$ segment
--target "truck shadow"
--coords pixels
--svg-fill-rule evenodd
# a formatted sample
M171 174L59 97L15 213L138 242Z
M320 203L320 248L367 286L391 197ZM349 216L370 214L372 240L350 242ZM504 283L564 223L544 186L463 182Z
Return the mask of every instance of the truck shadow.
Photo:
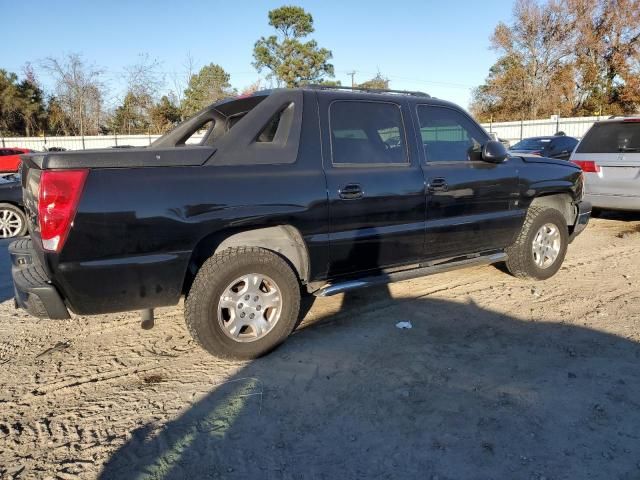
M364 290L346 297L338 313L323 313L323 299L317 302L318 317L304 323L286 344L268 356L254 361L161 428L150 423L134 431L131 439L113 454L101 473L101 479L264 478L555 478L638 478L640 434L640 346L633 341L579 326L516 318L474 304L425 298L391 300L387 288ZM400 331L394 323L410 319L414 328Z

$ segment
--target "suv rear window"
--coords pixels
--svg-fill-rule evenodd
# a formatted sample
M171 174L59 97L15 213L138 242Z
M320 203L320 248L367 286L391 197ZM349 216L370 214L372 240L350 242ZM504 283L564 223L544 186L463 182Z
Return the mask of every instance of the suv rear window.
M626 152L640 152L640 122L604 122L602 123L596 123L587 133L578 146L576 153L603 153Z

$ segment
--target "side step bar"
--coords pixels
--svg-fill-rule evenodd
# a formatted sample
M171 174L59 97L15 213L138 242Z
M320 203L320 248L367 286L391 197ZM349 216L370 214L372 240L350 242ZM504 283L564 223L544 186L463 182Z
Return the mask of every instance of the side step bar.
M328 284L313 292L313 295L320 297L330 296L356 289L406 280L462 268L479 265L486 265L495 263L506 260L507 256L504 252L500 252L487 255L478 256L431 265L422 266L415 268L388 273L351 280L347 280L343 282Z

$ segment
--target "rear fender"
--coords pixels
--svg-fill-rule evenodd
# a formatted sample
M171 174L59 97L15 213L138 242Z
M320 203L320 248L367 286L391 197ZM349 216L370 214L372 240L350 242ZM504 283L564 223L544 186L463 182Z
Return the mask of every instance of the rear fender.
M279 225L276 226L238 231L239 230L227 230L212 234L202 239L194 249L185 280L184 292L188 291L195 275L206 259L229 248L242 247L259 247L275 252L287 260L296 272L301 281L307 283L309 276L309 253L303 238L298 229L290 225Z

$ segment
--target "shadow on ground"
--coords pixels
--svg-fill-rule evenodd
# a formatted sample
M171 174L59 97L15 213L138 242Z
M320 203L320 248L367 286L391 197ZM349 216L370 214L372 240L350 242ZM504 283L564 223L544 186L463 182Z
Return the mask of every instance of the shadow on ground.
M605 210L601 210L597 212L597 218L606 220L629 221L640 221L640 211L625 211Z
M567 478L640 479L640 346L632 341L577 326L521 320L467 303L454 303L426 298L390 301L387 288L366 290L346 296L340 314L324 316L296 333L277 351L248 365L229 381L217 387L158 432L152 423L135 431L131 440L114 453L102 472L101 479L152 478L165 479L200 478L277 479L426 478L450 479L479 478L558 479ZM414 328L400 331L394 323L410 319Z

